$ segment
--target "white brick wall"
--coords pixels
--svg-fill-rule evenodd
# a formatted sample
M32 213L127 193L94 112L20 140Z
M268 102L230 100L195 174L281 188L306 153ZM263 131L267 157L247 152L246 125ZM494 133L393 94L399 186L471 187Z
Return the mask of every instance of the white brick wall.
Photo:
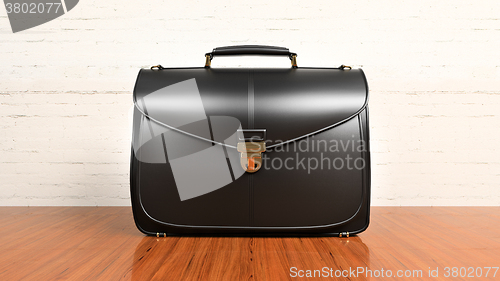
M373 180L372 203L378 205L500 205L500 113L500 0L458 1L321 1L254 1L237 3L233 1L149 1L128 2L112 0L108 1L81 1L72 11L60 18L35 28L15 34L11 32L5 9L0 9L0 205L129 205L128 176L131 94L138 69L160 63L166 66L194 66L204 64L203 54L217 46L241 44L261 44L285 46L298 53L299 66L335 66L346 64L365 69L371 89L370 99L373 159ZM284 59L216 59L213 66L244 65L289 66Z

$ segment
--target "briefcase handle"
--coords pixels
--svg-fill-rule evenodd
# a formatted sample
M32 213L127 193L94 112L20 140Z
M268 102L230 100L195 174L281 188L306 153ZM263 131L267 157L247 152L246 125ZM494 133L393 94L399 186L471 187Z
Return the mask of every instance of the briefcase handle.
M290 52L288 48L274 46L252 45L240 45L236 46L230 46L214 48L212 52L205 54L206 60L205 67L208 68L211 66L211 61L214 56L227 56L250 55L262 55L283 56L287 56L291 60L292 68L297 68L297 63L296 58L298 54Z

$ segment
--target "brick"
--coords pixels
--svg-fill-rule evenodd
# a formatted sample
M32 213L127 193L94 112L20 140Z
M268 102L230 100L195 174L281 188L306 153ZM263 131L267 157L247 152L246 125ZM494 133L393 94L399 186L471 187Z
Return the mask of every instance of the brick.
M132 93L138 70L160 63L167 67L203 66L203 54L216 46L242 44L284 45L299 53L299 66L317 66L330 67L345 64L364 68L370 88L370 113L373 189L371 202L375 205L500 205L499 168L500 151L496 147L500 140L500 94L498 87L500 72L499 50L500 6L486 0L463 3L430 0L395 3L387 1L314 2L290 1L284 6L261 0L235 4L220 0L204 3L189 1L166 7L162 1L155 0L137 5L123 5L117 0L104 2L93 1L79 5L63 17L23 32L12 34L4 10L0 8L0 78L0 178L3 184L0 190L0 205L128 205L128 163L130 154ZM282 58L238 58L215 58L214 67L248 66L289 67Z

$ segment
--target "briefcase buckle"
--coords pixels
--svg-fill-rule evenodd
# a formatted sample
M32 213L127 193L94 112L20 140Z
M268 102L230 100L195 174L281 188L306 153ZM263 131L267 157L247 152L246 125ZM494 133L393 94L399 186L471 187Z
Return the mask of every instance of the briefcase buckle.
M262 166L262 153L266 151L265 141L261 141L259 142L239 142L237 146L237 150L239 151L241 156L240 159L240 163L242 167L246 172L250 173L254 173L258 171Z

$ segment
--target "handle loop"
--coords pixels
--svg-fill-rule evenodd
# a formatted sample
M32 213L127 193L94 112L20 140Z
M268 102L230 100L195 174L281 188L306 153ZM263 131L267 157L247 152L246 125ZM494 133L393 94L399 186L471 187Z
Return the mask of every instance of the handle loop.
M272 46L254 45L241 45L237 46L232 46L220 47L213 49L213 51L205 54L205 67L210 68L211 64L211 60L216 56L229 56L252 55L262 55L283 56L287 56L291 61L292 68L297 68L297 59L296 61L297 54L290 52L288 48Z

